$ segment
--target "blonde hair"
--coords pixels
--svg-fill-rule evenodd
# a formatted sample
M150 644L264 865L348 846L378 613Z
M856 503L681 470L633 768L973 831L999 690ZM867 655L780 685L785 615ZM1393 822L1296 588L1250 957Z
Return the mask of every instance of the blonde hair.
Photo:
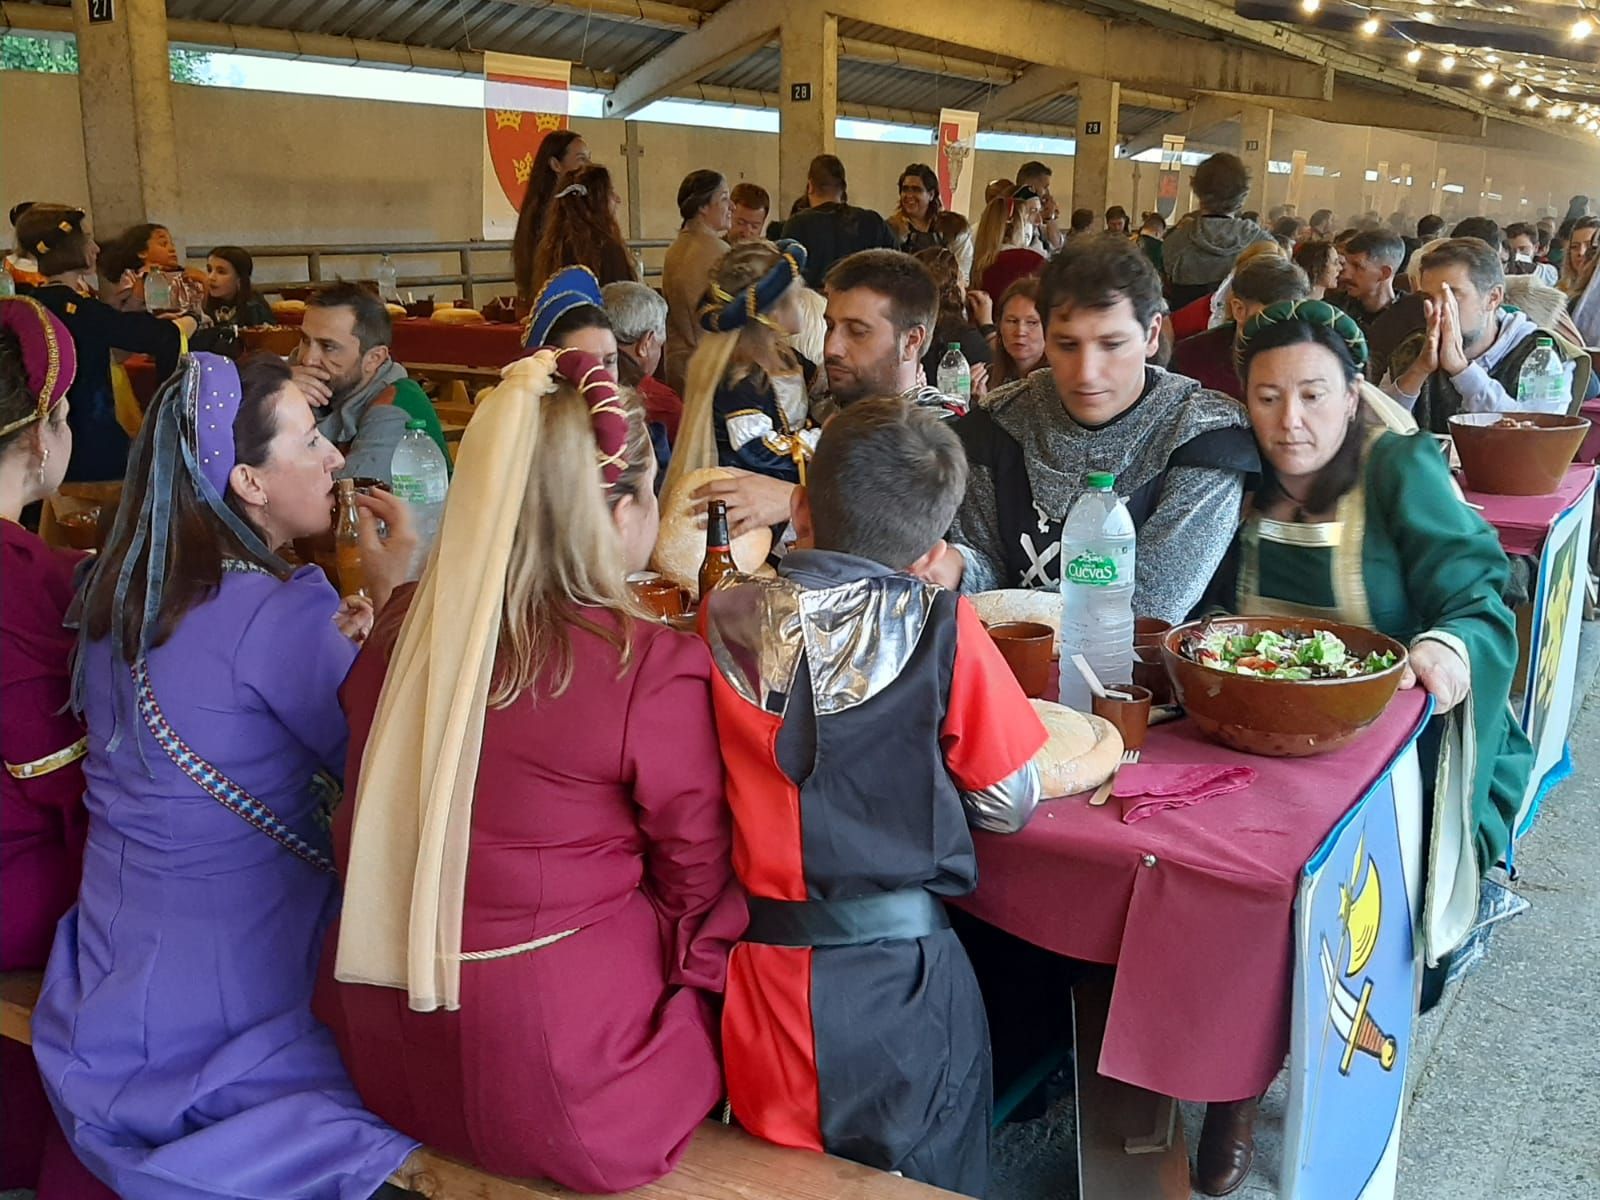
M643 616L627 586L622 547L611 513L623 497L644 498L649 492L649 465L654 455L641 404L632 389L622 389L621 398L628 417L627 464L620 478L608 489L601 486L588 405L576 388L564 381L541 400L527 480L507 566L495 666L488 697L489 707L504 708L551 672L545 696L560 697L571 683L574 667L569 634L573 627L600 637L617 649L620 670L629 664L631 620ZM620 628L612 628L584 614L586 608L610 609L621 617Z
M1264 255L1270 255L1288 259L1289 255L1282 245L1275 240L1254 242L1241 251L1235 261L1233 270L1235 275L1250 262Z
M713 423L713 404L718 388L753 376L763 385L767 377L761 359L775 360L795 369L800 365L780 334L765 323L752 319L736 330L721 332L702 331L688 365L683 393L684 409L676 444L660 494L666 502L681 479L692 472L717 465L718 458ZM769 241L754 241L733 246L721 259L710 281L730 296L757 282L782 259L781 252Z
M995 196L985 207L973 238L973 256L969 278L975 282L981 280L985 272L1007 245L1013 235L1022 206L1014 202L1010 192Z

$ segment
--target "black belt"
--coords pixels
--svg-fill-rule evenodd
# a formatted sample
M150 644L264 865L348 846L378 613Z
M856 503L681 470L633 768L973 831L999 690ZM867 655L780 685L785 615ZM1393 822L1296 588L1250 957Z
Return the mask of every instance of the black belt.
M749 924L743 941L791 947L850 946L885 940L917 939L951 927L942 902L922 887L849 899L790 902L754 897L748 898Z

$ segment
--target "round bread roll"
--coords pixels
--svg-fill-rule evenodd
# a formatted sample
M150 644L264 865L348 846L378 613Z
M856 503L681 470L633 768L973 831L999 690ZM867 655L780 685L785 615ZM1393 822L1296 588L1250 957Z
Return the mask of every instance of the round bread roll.
M435 309L432 315L432 319L441 323L455 325L482 324L487 321L481 312L470 308L441 307Z
M403 305L391 303L386 303L385 308L391 318L400 319L408 316Z
M988 625L1010 622L1035 622L1048 625L1059 636L1061 613L1061 597L1057 591L1033 589L1001 589L973 594L969 597L980 619Z
M280 299L272 302L271 309L275 315L296 314L303 314L307 306L303 299Z
M662 497L660 526L651 566L698 597L698 572L705 555L706 534L693 509L691 497L698 488L716 479L733 477L733 471L715 467L694 471L683 477L672 492ZM744 573L755 573L764 563L771 549L771 531L765 527L759 527L732 539L731 551L736 565Z
M1034 760L1040 772L1042 798L1057 798L1095 789L1110 778L1120 764L1123 746L1120 734L1110 723L1094 715L1081 713L1057 703L1035 699L1030 702L1046 727L1049 740Z

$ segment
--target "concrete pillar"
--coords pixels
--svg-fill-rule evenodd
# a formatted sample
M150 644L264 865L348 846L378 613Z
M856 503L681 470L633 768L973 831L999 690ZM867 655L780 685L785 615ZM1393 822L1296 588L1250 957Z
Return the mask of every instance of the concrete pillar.
M780 31L781 77L779 100L780 127L778 193L773 196L773 214L778 220L786 216L793 201L805 193L807 169L814 156L835 153L835 124L838 106L838 18L815 3L796 3L786 9Z
M1078 108L1075 156L1073 166L1071 209L1087 208L1095 212L1098 224L1111 201L1111 171L1119 138L1118 119L1120 100L1120 83L1092 77L1081 77L1078 83Z
M101 237L108 237L131 225L145 222L180 223L179 168L172 104L165 0L117 0L112 21L91 21L91 0L73 0L73 16L79 54L79 87L93 224Z
M1272 205L1269 195L1269 166L1271 154L1274 114L1271 108L1247 104L1242 107L1239 120L1240 128L1240 157L1250 172L1251 189L1245 208L1260 211L1264 220Z

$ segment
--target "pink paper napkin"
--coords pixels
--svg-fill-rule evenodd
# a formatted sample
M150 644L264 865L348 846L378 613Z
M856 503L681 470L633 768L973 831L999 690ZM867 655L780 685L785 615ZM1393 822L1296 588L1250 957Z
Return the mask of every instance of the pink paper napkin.
M1112 794L1121 802L1122 821L1129 824L1145 819L1161 811L1185 807L1198 802L1244 789L1255 780L1257 773L1253 767L1209 764L1135 764L1123 767L1117 773Z

